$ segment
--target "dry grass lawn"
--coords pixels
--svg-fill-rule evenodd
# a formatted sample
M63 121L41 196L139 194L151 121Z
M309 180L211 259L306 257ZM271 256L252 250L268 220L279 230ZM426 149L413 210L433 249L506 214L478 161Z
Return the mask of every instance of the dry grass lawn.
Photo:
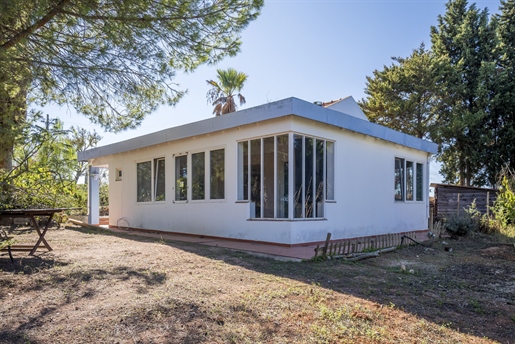
M449 343L515 343L515 254L512 246L499 242L497 238L484 236L448 241L452 251L444 251L442 242L434 242L431 248L415 246L398 250L373 259L350 263L339 260L300 263L279 261L221 248L151 239L68 226L48 233L47 238L55 250L29 258L25 253L15 253L16 263L12 264L6 255L0 256L0 343ZM24 240L33 233L19 235L17 240Z

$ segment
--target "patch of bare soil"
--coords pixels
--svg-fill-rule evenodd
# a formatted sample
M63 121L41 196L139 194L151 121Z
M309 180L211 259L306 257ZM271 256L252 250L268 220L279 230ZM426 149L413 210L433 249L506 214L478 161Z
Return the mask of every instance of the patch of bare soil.
M47 239L55 250L29 258L25 253L15 253L16 263L12 264L5 253L0 256L0 343L371 343L514 343L515 313L515 252L512 245L507 245L488 235L433 242L431 247L412 246L371 259L351 263L340 260L295 263L274 260L227 249L89 230L69 226L65 229L48 232ZM30 233L16 236L19 241L31 240Z

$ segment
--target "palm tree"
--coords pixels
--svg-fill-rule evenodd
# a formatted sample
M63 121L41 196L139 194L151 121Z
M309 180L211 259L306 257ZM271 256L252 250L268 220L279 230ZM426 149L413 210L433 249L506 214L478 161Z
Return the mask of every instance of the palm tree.
M232 68L226 69L228 70L217 69L217 77L218 81L208 80L207 83L212 86L212 89L208 91L207 96L208 101L214 106L213 114L220 115L235 112L237 107L234 98L236 95L239 99L240 105L244 105L246 101L245 98L240 92L248 76L245 73L239 72ZM238 92L237 95L234 93Z

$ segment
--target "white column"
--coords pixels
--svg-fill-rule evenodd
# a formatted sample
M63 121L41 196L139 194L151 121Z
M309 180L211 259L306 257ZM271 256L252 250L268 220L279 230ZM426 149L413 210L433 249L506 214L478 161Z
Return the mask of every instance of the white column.
M100 171L99 167L94 167L89 164L88 183L88 223L94 225L98 225L100 221L99 220L99 208L100 210L99 198Z

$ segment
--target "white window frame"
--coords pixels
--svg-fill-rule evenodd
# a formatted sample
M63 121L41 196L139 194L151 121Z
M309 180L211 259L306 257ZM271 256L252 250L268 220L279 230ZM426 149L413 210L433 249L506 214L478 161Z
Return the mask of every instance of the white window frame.
M394 159L394 175L395 177L396 161L398 159L402 161L403 176L402 174L403 180L401 184L402 195L402 199L395 199L395 188L394 189L394 199L395 203L423 203L425 195L424 187L422 186L421 190L422 194L420 200L418 200L419 196L418 193L417 170L417 166L421 164L422 178L422 185L425 185L426 179L426 174L425 163L415 159L397 156ZM413 199L407 199L407 164L412 162L413 166L413 176L412 180L413 188ZM393 186L395 187L395 181Z
M156 172L156 163L161 160L165 162L166 167L166 158L163 156L159 156L159 157L147 159L143 159L135 161L136 177L136 193L135 198L137 204L143 204L162 203L166 202L167 197L166 194L166 168L165 171L165 181L164 200L160 201L156 200L156 191L157 187ZM138 164L142 163L150 163L151 166L150 169L151 176L150 181L150 193L151 193L149 201L138 201ZM116 172L121 171L121 170L117 169Z
M325 204L327 201L335 203L335 192L334 181L336 162L336 141L310 135L295 132L277 133L278 134L250 138L243 140L237 141L237 165L236 169L237 175L237 202L243 202L251 204L251 177L252 173L251 158L251 142L254 140L260 140L260 200L261 204L260 217L254 217L251 208L249 212L249 218L253 220L318 220L325 219ZM313 139L313 151L312 158L313 178L311 187L313 200L313 207L317 207L316 192L316 166L317 159L316 152L317 142L322 141L323 145L322 163L323 165L322 177L323 181L322 200L317 203L322 203L321 217L318 214L318 209L313 209L311 217L305 218L305 157L306 153L305 148L305 143L306 137ZM279 203L277 200L278 188L278 177L277 166L278 156L277 151L278 147L277 142L277 137L288 135L288 217L277 218ZM274 213L273 218L264 218L264 139L274 137ZM294 135L302 136L302 185L301 187L302 217L295 217L294 210L294 194L295 190L294 181ZM328 178L327 163L327 142L331 142L333 146L333 158L332 163L333 171L329 175L333 178L332 199L327 199L327 182ZM247 198L244 197L243 184L243 166L242 162L243 156L240 144L247 142Z
M191 163L189 163L190 158L188 152L172 154L173 160L173 203L186 203L190 199L189 195L190 183L190 167ZM186 199L180 200L182 199L177 199L177 158L181 157L186 157Z
M227 194L227 151L226 146L216 146L205 149L198 149L198 150L173 154L173 203L188 203L223 202L226 200ZM224 198L211 199L211 151L224 150L224 156L223 165L224 171ZM193 193L192 189L193 183L193 167L192 156L203 152L204 156L204 199L192 199ZM176 200L176 165L175 167L176 158L181 156L186 156L186 166L187 170L186 175L187 177L186 200Z

